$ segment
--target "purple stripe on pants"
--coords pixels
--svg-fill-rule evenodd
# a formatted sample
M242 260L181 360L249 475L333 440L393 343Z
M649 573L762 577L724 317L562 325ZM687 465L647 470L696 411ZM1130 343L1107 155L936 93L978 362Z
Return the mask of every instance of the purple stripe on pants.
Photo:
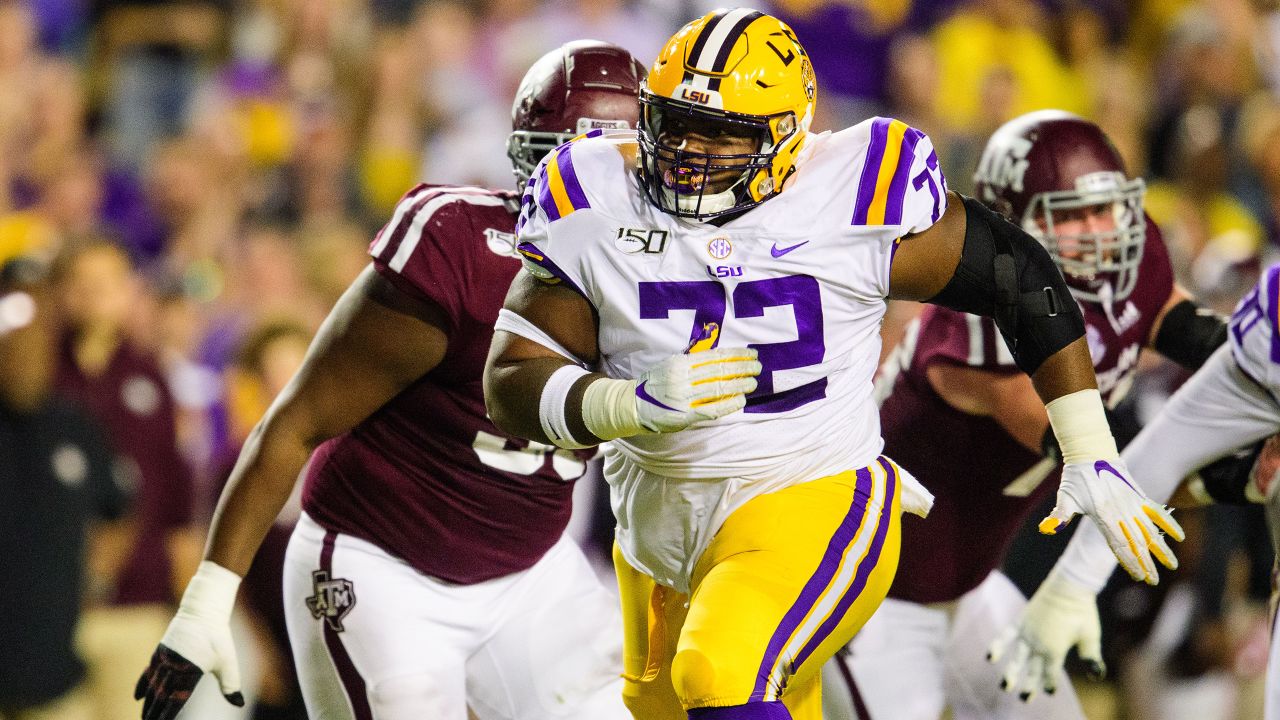
M852 585L844 594L830 615L792 661L793 668L801 666L825 639L832 633L854 602L861 594L865 587L870 574L878 563L893 510L893 500L898 485L895 471L885 458L881 457L879 461L886 473L886 492L875 535L867 554L859 565ZM888 478L893 478L894 482L889 482Z
M851 223L853 225L866 225L868 211L874 197L879 170L886 149L888 129L892 121L886 118L877 118L872 122L871 137L855 201L855 210Z
M356 720L373 720L373 715L368 700L365 684L344 646L338 633L326 622L322 622L325 643L353 710ZM333 577L332 560L336 538L335 532L327 531L324 539L320 562L320 568Z
M573 209L578 210L590 207L584 191L576 175L572 161L570 147L564 146L557 153L556 160L567 196Z
M749 700L762 701L766 693L771 673L781 651L835 576L846 548L854 541L864 516L863 500L870 497L872 489L871 472L866 468L858 469L854 498L847 514L833 535L821 561L793 604L788 610L769 642L758 671L757 682Z
M923 132L910 127L905 133L896 168L888 190L884 223L888 225L899 225L902 221L904 203L909 181L910 171L915 159L915 147L924 136Z
M687 711L688 720L793 720L791 715L783 702L749 702L743 705L720 707L693 708Z

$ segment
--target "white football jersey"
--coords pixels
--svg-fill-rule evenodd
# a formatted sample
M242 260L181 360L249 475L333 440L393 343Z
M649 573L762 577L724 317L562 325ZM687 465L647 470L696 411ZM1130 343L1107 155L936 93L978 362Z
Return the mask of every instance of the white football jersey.
M1280 282L1280 265L1273 265L1265 271L1257 284L1238 304L1230 321L1229 341L1233 357L1237 365L1252 379L1274 393L1280 390Z
M764 492L870 464L882 450L877 407L871 395L892 258L899 238L930 227L946 209L946 186L929 138L899 121L876 117L839 133L811 134L797 161L797 170L780 195L720 226L671 216L652 206L638 180L635 133L595 134L564 145L545 159L525 192L518 245L530 272L543 279L566 283L585 297L599 314L599 371L613 378L635 378L670 355L684 352L709 322L719 325L718 347L753 346L764 369L744 411L674 433L642 435L615 440L606 467L619 524L618 539L627 559L662 582L685 590L691 566L728 513Z

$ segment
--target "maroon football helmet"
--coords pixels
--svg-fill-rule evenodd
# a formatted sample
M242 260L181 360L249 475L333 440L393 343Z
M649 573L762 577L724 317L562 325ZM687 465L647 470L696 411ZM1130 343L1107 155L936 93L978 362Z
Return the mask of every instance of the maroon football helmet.
M1045 110L1022 115L1001 126L989 139L975 174L975 196L1040 240L1054 258L1077 299L1089 302L1117 302L1127 297L1136 284L1145 239L1144 182L1127 176L1121 157L1099 126L1065 111Z
M508 140L508 155L519 183L523 187L539 162L551 150L578 135L595 128L627 129L636 127L639 111L639 87L646 75L645 66L620 47L599 41L584 40L567 43L541 57L526 73L517 92L512 111L513 130Z

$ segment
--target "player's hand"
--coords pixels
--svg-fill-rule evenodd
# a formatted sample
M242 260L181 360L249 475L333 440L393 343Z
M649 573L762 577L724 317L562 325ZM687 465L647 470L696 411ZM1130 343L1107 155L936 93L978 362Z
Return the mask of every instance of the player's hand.
M196 685L206 671L217 677L226 700L237 707L244 707L238 662L230 628L231 609L240 578L232 572L206 560L188 586L179 609L135 687L134 699L143 700L142 720L173 720L188 701Z
M1077 647L1081 659L1088 665L1090 674L1099 679L1106 674L1101 654L1101 632L1095 594L1053 571L1042 583L1023 610L1016 624L1007 627L989 647L988 662L997 663L1006 658L1000 687L1007 692L1017 692L1022 701L1027 702L1041 689L1050 694L1055 693L1059 672L1071 647Z
M1155 585L1159 578L1152 556L1167 568L1176 569L1177 559L1162 536L1162 531L1180 542L1185 533L1166 508L1150 500L1132 481L1122 461L1118 459L1111 461L1101 460L1068 464L1064 467L1054 510L1038 526L1043 534L1054 534L1080 513L1087 515L1099 528L1119 562L1132 578Z
M930 511L934 502L934 497L917 479L901 466L897 466L901 490L901 499L900 503L901 511L916 515L922 518L926 518Z
M757 388L756 377L763 369L753 348L720 348L671 356L643 374L634 388L640 425L651 432L674 432L700 421L714 420L742 409L746 403L746 396Z

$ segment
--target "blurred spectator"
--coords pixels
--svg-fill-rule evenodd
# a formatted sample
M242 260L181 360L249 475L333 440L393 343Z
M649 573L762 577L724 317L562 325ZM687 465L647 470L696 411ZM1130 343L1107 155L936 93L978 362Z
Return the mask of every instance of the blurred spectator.
M1165 150L1168 159L1168 179L1150 182L1145 205L1150 215L1161 227L1178 281L1202 302L1224 312L1230 312L1236 301L1256 280L1260 250L1263 244L1263 228L1242 203L1228 191L1230 152L1223 113L1210 105L1195 105L1177 118L1176 131Z
M1270 92L1257 92L1245 105L1240 120L1241 150L1246 159L1248 172L1243 175L1240 185L1244 200L1263 224L1272 254L1280 251L1280 103Z
M5 639L4 672L0 673L0 720L94 720L93 700L85 685L85 666L74 649L73 640L86 590L87 537L95 521L117 518L124 510L125 498L111 477L112 454L96 426L82 410L54 396L54 380L57 363L57 332L53 298L40 267L31 261L15 260L0 266L0 541L6 549L0 556L0 570L7 591L0 594L0 633ZM111 558L97 557L97 570Z
M1036 109L1058 108L1091 117L1092 107L1087 81L1082 71L1069 67L1044 34L1049 22L1043 9L1031 0L998 0L989 3L971 4L939 24L932 33L939 60L939 105L954 130L985 136L1010 117Z
M156 140L181 132L192 94L203 73L223 48L230 0L95 0L91 5L95 53L92 66L104 77L98 78L103 93L106 127L114 157L128 168L141 168Z
M136 348L125 330L141 289L126 254L119 247L99 239L70 249L57 262L55 277L67 324L62 343L57 388L84 407L106 428L117 456L117 481L130 492L129 525L110 539L110 553L121 560L118 572L98 579L108 589L101 601L86 612L82 633L84 651L90 666L90 684L100 720L135 720L140 707L132 698L132 687L168 623L176 588L192 574L200 552L200 535L189 527L193 499L190 472L177 452L172 398L155 359Z

